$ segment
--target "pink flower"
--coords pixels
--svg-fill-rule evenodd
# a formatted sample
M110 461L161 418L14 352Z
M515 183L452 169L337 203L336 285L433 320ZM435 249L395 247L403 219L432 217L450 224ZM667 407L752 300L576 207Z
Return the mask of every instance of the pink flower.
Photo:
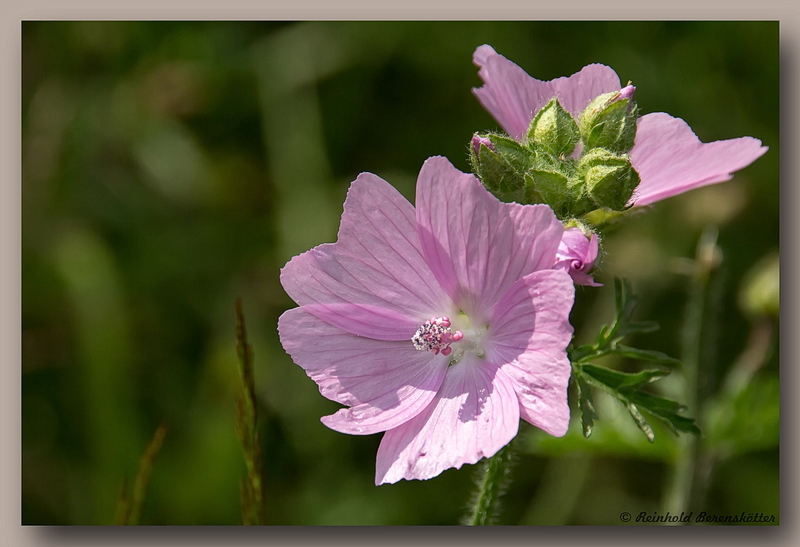
M768 150L757 138L745 137L703 144L684 121L664 113L651 113L639 118L634 146L630 153L632 165L639 174L641 181L632 199L632 204L645 205L703 186L732 179L732 173L747 166ZM577 119L586 106L597 96L614 91L622 91L624 95L633 94L633 88L622 89L617 74L609 67L599 64L590 64L571 76L542 81L531 77L517 65L500 55L490 45L482 45L474 52L473 61L480 68L479 75L486 85L472 90L481 103L510 135L519 140L525 135L534 115L554 97L558 97L563 107Z
M596 283L589 273L593 267L598 255L599 246L597 235L593 233L588 238L581 229L576 227L572 227L565 230L558 248L554 268L563 270L568 272L576 284L592 286L602 286L602 284Z
M293 258L280 273L284 289L301 306L284 312L279 321L280 342L293 359L318 385L323 396L348 406L321 420L327 426L342 433L369 434L385 431L377 455L376 484L434 477L444 470L492 456L517 434L520 417L557 437L566 433L569 417L566 392L571 369L565 350L573 332L568 320L574 297L573 283L565 272L552 269L563 228L548 206L502 203L486 190L474 176L458 171L443 157L427 159L417 180L416 209L385 181L370 173L361 174L349 188L336 244L324 244Z

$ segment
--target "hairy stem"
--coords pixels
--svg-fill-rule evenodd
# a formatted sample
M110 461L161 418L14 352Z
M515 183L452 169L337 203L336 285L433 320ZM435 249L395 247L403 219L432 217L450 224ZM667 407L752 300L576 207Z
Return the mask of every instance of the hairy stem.
M479 483L475 497L471 515L468 520L467 524L473 526L490 525L497 511L498 501L506 486L509 466L511 458L511 444L509 443L489 459L483 463L482 477Z

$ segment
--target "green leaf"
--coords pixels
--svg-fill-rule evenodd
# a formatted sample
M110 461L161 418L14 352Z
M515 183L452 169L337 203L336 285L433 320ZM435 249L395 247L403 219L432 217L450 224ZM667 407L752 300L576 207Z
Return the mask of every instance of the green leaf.
M570 347L567 349L568 355L572 363L579 363L587 358L596 356L597 351L595 345L585 344L576 348Z
M639 322L630 322L626 323L624 330L625 335L636 333L646 333L658 331L660 327L655 321L641 321Z
M593 429L594 419L599 418L595 410L590 387L579 377L576 383L578 392L579 406L581 414L582 430L585 438L590 438Z
M652 350L644 350L621 345L617 344L614 350L614 354L629 358L666 364L679 366L682 362L661 352Z
M628 410L637 425L652 443L655 435L641 411L648 413L662 421L675 433L683 432L696 434L700 433L694 419L680 415L686 408L678 402L643 391L643 387L662 378L670 373L668 368L648 369L633 373L616 371L592 362L608 354L666 365L679 365L680 361L658 351L640 349L620 344L627 335L636 332L649 332L658 329L657 323L647 321L635 322L631 321L638 299L633 293L629 281L617 278L615 282L616 317L611 326L602 326L594 343L567 348L578 388L579 406L581 410L584 435L589 437L596 416L589 391L593 387L604 390L620 401Z
M660 419L669 426L672 431L677 434L681 432L697 435L701 433L699 428L695 425L695 419L680 415L680 413L686 410L686 407L676 401L657 396L650 393L638 390L634 391L629 388L624 388L619 391L620 395L624 400L634 404L656 417Z
M578 381L584 380L588 384L608 392L626 406L637 424L649 439L653 429L640 417L639 408L663 421L676 434L680 432L699 434L700 430L695 424L695 419L679 415L686 408L676 401L660 397L641 390L642 387L659 379L669 374L669 370L657 369L650 369L635 373L625 373L589 363L578 366ZM638 407L631 411L631 405Z
M670 373L670 370L658 369L649 369L635 373L626 373L610 369L605 367L587 363L581 366L583 373L603 385L597 387L608 387L615 390L634 388L635 389L662 378Z
M631 403L627 405L628 410L634 421L640 429L643 432L650 443L653 443L655 439L655 436L651 426L649 424L639 411L637 407Z
M601 327L597 337L595 343L598 346L602 345L606 339L606 337L609 327L606 325L601 326Z

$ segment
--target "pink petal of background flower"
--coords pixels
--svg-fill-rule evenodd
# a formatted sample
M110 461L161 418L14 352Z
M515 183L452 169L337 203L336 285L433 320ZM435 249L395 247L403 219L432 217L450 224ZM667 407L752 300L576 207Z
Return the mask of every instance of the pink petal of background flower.
M766 152L768 147L762 146L760 140L750 137L744 137L707 143L702 143L684 120L662 113L652 113L639 118L635 143L630 155L632 164L642 178L631 201L637 205L647 205L702 186L730 180L734 172L747 166Z
M481 88L473 88L473 92L482 104L511 136L519 140L526 134L531 121L536 113L554 97L558 97L563 107L576 118L593 99L599 95L620 89L620 80L612 68L599 64L590 64L569 77L561 77L546 82L531 77L520 67L499 54L488 44L477 47L472 60L480 69L478 74L485 83Z
M646 205L705 185L729 180L734 172L747 166L768 150L757 138L745 137L702 144L685 121L662 113L653 113L641 117L638 122L634 146L630 153L632 164L639 174L641 181L631 201L634 205ZM483 87L473 89L473 93L508 134L519 140L523 138L533 117L551 98L558 97L565 109L577 118L590 101L600 94L620 90L619 78L611 68L597 64L588 65L572 76L543 81L531 77L517 65L496 52L491 46L481 45L474 52L473 61L480 69L478 73L484 83Z

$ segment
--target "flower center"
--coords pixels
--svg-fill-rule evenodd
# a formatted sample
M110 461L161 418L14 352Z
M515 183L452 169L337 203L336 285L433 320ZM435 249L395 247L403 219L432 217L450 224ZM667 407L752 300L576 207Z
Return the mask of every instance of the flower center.
M452 352L451 343L459 341L464 337L461 331L452 331L450 319L447 317L434 317L421 325L414 335L411 340L417 350L425 350L433 352L435 354L441 353L446 356Z

